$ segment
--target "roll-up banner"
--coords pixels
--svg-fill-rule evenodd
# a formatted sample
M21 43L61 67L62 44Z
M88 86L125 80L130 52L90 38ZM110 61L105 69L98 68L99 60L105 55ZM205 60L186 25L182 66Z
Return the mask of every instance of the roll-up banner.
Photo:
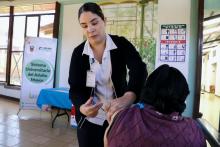
M20 109L36 109L38 108L36 104L37 98L41 89L46 88L53 88L54 77L55 65L56 55L57 43L57 39L44 38L32 37L27 37L25 40L24 53L23 62L22 81L21 86Z

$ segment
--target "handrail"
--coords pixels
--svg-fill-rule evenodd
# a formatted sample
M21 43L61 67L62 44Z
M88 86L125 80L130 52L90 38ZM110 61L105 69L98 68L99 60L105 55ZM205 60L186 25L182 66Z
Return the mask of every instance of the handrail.
M202 118L197 118L197 121L203 131L205 137L209 144L213 147L220 147L220 132L218 132L218 130L212 126L209 122Z

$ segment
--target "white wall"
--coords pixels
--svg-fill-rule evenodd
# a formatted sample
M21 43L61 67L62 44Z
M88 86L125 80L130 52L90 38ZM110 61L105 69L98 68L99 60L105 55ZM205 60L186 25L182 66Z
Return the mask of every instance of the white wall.
M202 57L202 68L201 83L201 89L204 90L205 90L205 86L207 73L207 65L208 55L207 54L203 56Z
M209 60L207 60L206 71L205 86L205 91L210 92L210 88L212 75L212 64L210 62L210 53L209 55Z
M186 103L186 109L184 113L184 115L188 116L192 116L194 100L194 81L190 79L195 79L195 60L194 58L196 50L196 40L194 41L190 41L190 39L196 39L194 38L189 38L192 36L197 36L197 31L190 28L196 28L197 24L197 23L194 18L197 18L197 14L198 1L186 0L158 0L158 18L159 30L161 25L166 24L186 24L186 30L187 28L186 37L186 57L185 62L163 62L159 60L160 56L159 54L160 52L160 37L158 33L156 60L156 67L157 67L162 64L168 64L177 68L183 73L187 80L189 84L190 94L187 98ZM189 64L189 59L193 60L192 61L191 60ZM189 72L189 69L193 69L191 70Z
M211 76L210 85L215 85L216 77L216 63L215 63L211 65Z
M69 69L70 62L72 53L74 48L82 42L83 40L82 30L81 29L78 20L78 10L81 5L77 4L73 4L71 5L64 5L62 9L63 9L63 15L61 19L62 27L61 42L60 55L59 68L58 66L59 73L57 74L58 76L56 87L69 87L68 83Z
M20 90L17 90L6 88L5 89L3 85L0 85L0 95L3 95L16 98L20 98Z
M187 32L186 40L187 42L186 51L188 52L185 54L188 54L189 46L189 41L190 23L190 14L191 4L191 0L159 0L158 3L158 22L159 26L165 24L186 24ZM186 55L186 59L185 62L178 62L180 63L172 62L163 62L159 61L160 56L159 54L160 40L160 36L158 36L157 46L156 65L157 66L158 66L165 63L175 67L182 71L186 78L188 77L188 55Z
M217 46L216 49L216 63L217 61L216 68L216 74L215 89L215 95L220 96L220 46Z
M202 65L202 69L203 68L205 69L201 71L204 71L201 73L205 75L202 75L202 86L206 87L205 88L205 91L210 92L210 87L211 85L215 85L215 93L216 95L220 95L220 76L217 75L220 75L220 52L219 50L220 46L218 46L214 48L211 48L207 51L207 55L205 57L205 61ZM216 51L216 56L213 56L213 51ZM208 57L209 55L209 59Z
M220 75L220 61L217 65L216 76L216 80L215 91L215 95L219 96L220 98L220 77L217 75Z

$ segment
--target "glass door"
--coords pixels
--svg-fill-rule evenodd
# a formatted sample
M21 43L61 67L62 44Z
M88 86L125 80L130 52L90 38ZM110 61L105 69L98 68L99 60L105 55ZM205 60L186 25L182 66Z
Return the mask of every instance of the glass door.
M201 84L200 103L199 110L202 114L202 118L203 118L209 122L214 128L218 130L219 129L220 113L220 58L220 3L215 0L204 0L204 8L203 29L203 38L202 57L202 61L201 80Z

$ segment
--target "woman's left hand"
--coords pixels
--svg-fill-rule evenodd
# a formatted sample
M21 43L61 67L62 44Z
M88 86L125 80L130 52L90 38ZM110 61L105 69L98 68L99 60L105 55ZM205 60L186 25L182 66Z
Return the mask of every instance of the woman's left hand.
M105 107L105 109L107 116L107 121L110 122L111 120L112 115L116 112L124 109L130 106L135 101L136 97L135 93L129 91L127 92L126 92L123 96L112 100L109 104L109 105Z

